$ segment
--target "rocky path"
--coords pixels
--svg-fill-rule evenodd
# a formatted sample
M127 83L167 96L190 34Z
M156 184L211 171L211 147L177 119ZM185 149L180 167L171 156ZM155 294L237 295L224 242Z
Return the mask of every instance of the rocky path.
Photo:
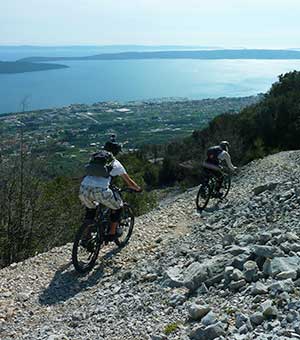
M93 271L85 276L77 275L70 262L71 244L0 270L0 339L7 339L150 339L154 340L171 339L204 339L300 339L300 289L300 182L300 151L280 153L252 163L243 168L233 180L233 187L227 201L212 205L201 217L195 209L196 188L187 191L148 214L138 218L132 239L128 246L120 251L115 248L106 248Z

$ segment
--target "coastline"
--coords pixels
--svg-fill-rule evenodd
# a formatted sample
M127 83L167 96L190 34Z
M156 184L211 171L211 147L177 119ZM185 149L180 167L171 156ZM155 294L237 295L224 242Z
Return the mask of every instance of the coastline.
M203 103L216 102L222 100L231 100L246 99L259 98L263 96L262 92L255 95L245 96L223 96L216 98L193 99L185 97L173 97L151 98L143 100L127 101L104 101L96 102L92 104L76 103L64 106L32 110L28 110L16 112L8 112L0 113L0 120L6 117L16 116L25 114L36 113L44 113L56 111L62 111L82 110L91 111L98 107L109 107L116 106L114 107L131 106L139 106L155 104L157 105L161 104L176 103Z

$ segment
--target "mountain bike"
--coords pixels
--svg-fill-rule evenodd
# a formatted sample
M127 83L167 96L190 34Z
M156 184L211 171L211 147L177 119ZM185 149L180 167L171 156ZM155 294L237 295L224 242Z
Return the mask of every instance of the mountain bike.
M196 199L196 204L198 211L202 211L206 208L208 204L211 199L218 199L222 200L228 195L231 185L231 176L229 172L222 170L223 180L222 185L219 191L217 189L217 178L212 172L208 170L203 174L203 178L198 191Z
M75 237L72 252L72 261L75 268L79 273L85 273L91 270L95 264L101 247L108 244L108 242L111 224L110 217L112 210L99 203L96 210L96 216L93 222L84 222L79 229ZM118 226L122 232L120 236L113 241L120 248L124 247L128 242L132 234L134 223L134 214L132 209L128 203L124 202L121 212L120 221ZM130 188L120 189L113 186L113 190L118 192L120 195L124 192L136 193L136 191Z

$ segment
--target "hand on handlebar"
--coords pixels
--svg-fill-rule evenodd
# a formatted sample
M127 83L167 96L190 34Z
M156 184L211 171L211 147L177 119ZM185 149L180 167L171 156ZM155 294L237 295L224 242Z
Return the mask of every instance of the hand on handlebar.
M133 187L135 188L131 187L130 190L131 188L133 192L134 191L138 193L140 193L144 190L142 188L138 186L139 187Z

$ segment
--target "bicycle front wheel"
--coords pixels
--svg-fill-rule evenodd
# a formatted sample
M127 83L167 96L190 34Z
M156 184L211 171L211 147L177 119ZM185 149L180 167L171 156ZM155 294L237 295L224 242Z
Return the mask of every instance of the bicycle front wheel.
M122 230L122 235L118 237L115 241L116 245L120 247L124 247L128 242L132 234L133 229L134 225L134 216L133 212L131 208L128 204L124 203L124 205L122 209L120 221L119 226Z
M196 199L196 203L197 209L201 211L205 209L210 199L212 190L211 189L211 185L210 187L209 183L202 183L199 188Z
M224 199L228 194L230 190L231 184L231 176L229 174L225 174L227 175L224 175L224 177L221 189L222 194L222 198L220 199Z
M100 250L101 245L103 241L101 236L99 230L98 226L94 223L83 223L77 232L73 246L72 253L72 261L75 268L79 273L85 273L91 270L95 264Z

